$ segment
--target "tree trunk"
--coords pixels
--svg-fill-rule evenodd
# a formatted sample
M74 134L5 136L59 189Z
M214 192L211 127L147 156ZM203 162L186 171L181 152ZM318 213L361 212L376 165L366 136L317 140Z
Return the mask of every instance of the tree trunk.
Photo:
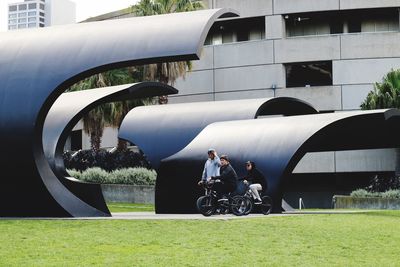
M117 151L121 151L120 152L128 150L128 142L121 139L118 139L117 150Z
M101 137L97 134L93 132L92 131L90 138L92 152L93 151L97 153L99 151L101 143Z
M395 174L396 177L400 177L400 148L396 148L395 152L396 154L396 156L395 159L396 157Z

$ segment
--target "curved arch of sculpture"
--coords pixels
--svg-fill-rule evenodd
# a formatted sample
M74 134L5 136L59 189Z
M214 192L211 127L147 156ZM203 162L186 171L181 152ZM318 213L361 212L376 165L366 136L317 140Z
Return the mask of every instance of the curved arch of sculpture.
M141 150L145 153L153 168L157 169L162 159L174 154L182 149L188 144L208 125L215 122L233 120L255 119L260 116L267 115L290 115L313 114L318 112L309 104L301 100L288 97L279 97L277 98L268 98L222 101L216 101L192 103L139 107L130 111L124 119L121 125L119 133L119 137L129 141L139 146Z
M86 203L69 191L57 178L45 157L42 142L43 125L48 111L60 94L73 84L93 74L112 69L132 65L170 61L198 59L208 31L217 18L226 15L234 15L233 11L222 9L173 14L78 24L10 32L0 34L0 78L2 82L0 92L0 133L3 151L0 162L1 170L9 175L3 178L0 193L0 216L109 216Z
M202 171L206 157L203 152L210 146L215 147L219 152L228 154L239 176L245 175L244 161L253 160L266 176L269 184L268 194L272 196L274 201L274 212L281 212L281 204L283 191L282 182L290 175L297 164L306 153L312 151L325 151L398 147L400 142L396 135L400 127L400 112L396 110L377 110L369 111L345 112L287 117L278 117L253 120L219 122L207 126L191 143L178 153L162 161L158 174L156 197L156 213L191 213L196 212L195 201L204 192L196 185Z
M52 170L66 187L77 196L84 201L99 210L109 214L108 209L104 201L100 185L96 184L83 183L75 179L70 178L68 173L66 172L62 155L66 141L73 128L84 115L97 106L106 103L130 99L137 99L162 95L176 94L178 91L172 87L161 83L149 82L144 82L140 83L109 87L66 93L62 94L56 101L50 109L45 121L43 132L43 140L44 152Z

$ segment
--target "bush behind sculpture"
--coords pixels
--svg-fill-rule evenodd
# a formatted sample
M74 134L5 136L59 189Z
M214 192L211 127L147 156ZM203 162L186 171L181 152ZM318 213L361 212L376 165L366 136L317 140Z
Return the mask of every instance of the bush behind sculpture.
M400 190L390 190L383 192L370 192L364 189L360 189L353 191L351 194L352 197L359 197L363 198L368 197L372 197L391 198L400 198Z
M82 172L75 170L67 170L70 175L75 178L79 180L92 183L111 184L117 184L140 185L155 185L156 177L157 176L156 171L140 167L134 168L119 169L109 172L97 167L89 168Z
M67 169L74 169L79 171L83 171L89 168L98 167L109 172L117 169L137 167L150 168L150 165L143 155L141 153L133 152L128 150L124 151L117 151L112 153L105 150L100 150L97 152L90 150L81 150L72 156L71 152L66 151L63 155L64 160L64 164Z

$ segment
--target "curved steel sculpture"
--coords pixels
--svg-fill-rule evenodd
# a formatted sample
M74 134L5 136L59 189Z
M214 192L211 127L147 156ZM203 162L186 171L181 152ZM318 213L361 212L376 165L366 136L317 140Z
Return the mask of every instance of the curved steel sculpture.
M373 111L341 112L335 113L285 117L279 117L250 120L220 122L209 125L187 146L176 154L162 161L160 168L157 182L156 213L196 213L195 204L197 197L203 193L197 185L206 157L205 152L209 146L214 147L220 152L228 154L239 176L245 174L244 161L251 160L257 163L257 167L267 176L269 187L268 194L272 196L274 201L274 212L281 212L281 205L283 190L282 186L284 179L288 177L302 157L308 152L398 147L400 142L397 136L400 126L400 110L377 110Z
M44 152L52 170L65 187L75 195L97 209L109 215L102 193L100 184L94 184L84 183L70 177L65 168L62 154L63 154L65 144L68 137L73 128L84 115L96 106L106 103L130 99L137 99L162 95L167 95L179 93L176 89L170 86L160 83L146 82L131 84L109 87L66 93L62 94L56 101L50 109L45 121L43 133L43 140Z
M0 34L0 78L2 82L0 90L0 136L3 143L3 149L0 168L9 175L3 178L0 194L0 216L108 216L80 199L67 189L56 177L45 156L42 143L42 132L46 115L58 96L73 84L93 74L112 69L137 64L198 59L208 31L217 18L226 15L234 15L232 11L221 9L144 17L70 25L4 33Z
M287 116L292 115L313 114L318 112L310 104L298 99L287 97L279 97L277 98L269 98L238 100L191 103L140 107L131 110L124 119L121 125L119 133L119 137L135 144L145 153L153 168L157 169L162 159L172 155L184 148L189 143L208 125L214 122L222 121L235 120L254 119L260 116L271 115L283 115Z

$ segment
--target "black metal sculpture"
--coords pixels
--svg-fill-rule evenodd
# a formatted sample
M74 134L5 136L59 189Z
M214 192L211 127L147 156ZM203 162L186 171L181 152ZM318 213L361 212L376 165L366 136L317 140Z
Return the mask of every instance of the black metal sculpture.
M106 214L110 214L104 200L101 189L100 184L94 184L84 183L70 177L65 168L62 154L63 154L65 144L69 134L78 121L89 111L100 104L130 99L137 99L154 96L176 94L178 91L174 88L161 83L147 82L139 83L73 92L63 94L58 98L49 111L45 121L43 132L43 140L44 152L54 173L63 185L76 196L98 210Z
M308 152L398 147L400 141L396 135L400 126L400 110L377 110L369 111L345 112L287 117L278 117L253 120L232 121L213 123L208 126L188 145L184 149L172 156L162 161L157 181L156 212L161 213L196 213L195 202L198 196L203 193L196 184L200 176L207 156L205 152L210 147L214 147L220 152L228 154L239 175L244 175L244 161L251 160L256 162L259 169L266 175L269 185L268 194L272 196L274 201L273 212L281 212L281 205L283 189L282 184L285 178L289 176L302 157Z
M119 133L119 137L135 144L145 153L153 168L158 169L161 160L181 150L195 138L205 127L211 123L220 121L235 120L254 119L260 116L271 115L283 115L287 116L292 115L313 114L318 112L311 105L298 99L287 97L280 97L276 98L270 98L205 102L154 106L139 107L130 111L124 119L121 125Z
M215 20L220 16L235 15L231 11L220 9L166 15L97 22L12 32L0 34L0 78L2 82L0 89L0 135L3 145L0 167L8 175L3 177L0 192L0 216L108 216L83 201L64 187L52 170L45 156L42 143L42 130L47 113L59 95L67 88L78 81L93 74L112 69L136 64L198 59L208 31Z
M147 156L154 168L158 169L162 160L184 148L210 123L235 120L253 119L269 115L279 115L286 116L310 114L318 113L310 104L298 99L286 97L277 98L206 102L169 105L165 106L148 106L135 108L125 117L119 132L119 137L127 140L139 146ZM180 175L174 173L175 177L170 177L169 173L160 168L156 186L156 212L193 212L193 209L181 209L187 205L191 207L194 202L187 202L184 196L184 203L177 202L174 206L170 205L166 208L162 202L168 203L165 199L175 200L169 192L174 192L175 188L185 188L184 192L179 192L179 197L186 192L188 200L198 196L198 188L193 188L193 182L198 180L201 173L196 167L191 170L186 168ZM203 162L199 165L204 164L207 147L195 157L180 158L171 165L179 172L184 164L192 167L198 163L198 158ZM231 144L233 148L238 142L246 143L248 139L240 137ZM244 126L241 132L250 130ZM210 147L214 137L210 136ZM189 175L184 179L182 175ZM220 135L225 131L221 129ZM170 184L169 181L175 181Z

